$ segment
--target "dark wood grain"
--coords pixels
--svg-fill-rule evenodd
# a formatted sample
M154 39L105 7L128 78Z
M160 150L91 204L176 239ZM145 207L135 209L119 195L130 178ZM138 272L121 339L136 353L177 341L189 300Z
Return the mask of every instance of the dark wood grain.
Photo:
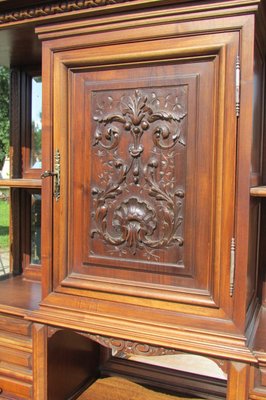
M63 400L72 396L83 386L95 380L99 373L98 371L99 365L100 349L99 345L74 332L62 330L55 333L48 341L48 398L51 400Z

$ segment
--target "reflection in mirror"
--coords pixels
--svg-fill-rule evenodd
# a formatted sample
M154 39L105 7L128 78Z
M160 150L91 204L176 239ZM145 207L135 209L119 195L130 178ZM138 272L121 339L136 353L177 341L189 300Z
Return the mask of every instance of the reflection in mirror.
M39 194L32 194L31 197L31 264L37 264L37 265L41 264L41 195Z
M10 72L8 68L0 66L0 179L10 179L10 163L9 152L10 134L9 109L10 87ZM0 279L1 279L8 275L10 271L10 242L9 238L10 206L10 190L4 187L0 187Z
M2 278L9 274L10 270L10 250L9 233L10 211L10 189L0 187L0 192L0 278Z
M31 168L41 168L42 166L41 138L42 130L42 81L41 77L33 77L32 80L31 103Z

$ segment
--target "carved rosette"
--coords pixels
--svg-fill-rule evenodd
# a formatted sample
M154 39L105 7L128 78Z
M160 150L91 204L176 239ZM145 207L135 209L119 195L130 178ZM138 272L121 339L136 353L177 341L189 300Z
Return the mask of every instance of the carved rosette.
M92 190L94 212L92 218L95 228L91 233L92 238L100 238L109 246L112 252L119 252L125 256L141 255L148 259L157 259L160 250L169 248L174 245L183 246L182 227L183 217L182 213L185 194L183 182L179 183L176 178L176 159L186 146L185 139L185 122L187 113L185 105L180 102L176 92L173 88L167 95L162 96L161 89L150 89L129 90L122 97L107 95L103 96L95 95L93 99L95 112L93 117L95 128L93 147L97 150L97 156L104 167L98 183Z

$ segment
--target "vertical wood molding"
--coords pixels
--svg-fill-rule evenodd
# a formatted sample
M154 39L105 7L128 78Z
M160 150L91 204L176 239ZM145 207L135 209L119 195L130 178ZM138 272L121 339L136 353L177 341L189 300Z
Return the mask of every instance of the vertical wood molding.
M49 105L49 99L52 97L50 85L44 83L51 81L50 58L50 51L43 45L43 55L42 57L43 61L42 70L43 92L43 106L42 117L43 121L42 128L42 138L43 136L42 145L42 166L43 170L52 170L53 167L52 162L52 127L47 123L52 117L52 111ZM42 297L46 297L52 289L52 267L51 263L52 257L52 235L42 235L41 243L42 273ZM42 208L41 212L42 216L41 224L43 232L53 232L53 224L52 220L53 216L53 206L46 209L45 205L50 203L52 196L52 179L48 180L44 180L42 184Z
M249 388L248 382L249 382L250 369L250 365L238 362L231 362L229 366L228 384L227 395L226 400L248 400Z
M20 158L21 150L20 152L21 144L21 137L20 133L21 103L21 95L20 91L21 83L21 74L20 70L16 69L12 69L10 77L10 141L11 177L14 178L21 178L21 156Z
M33 399L43 400L47 400L47 326L40 324L34 324L32 329L33 343Z
M21 128L20 124L21 112L21 73L19 69L12 68L10 76L10 178L21 178L21 134L20 136ZM11 200L11 220L10 233L12 240L13 246L11 266L12 271L16 274L20 273L22 268L21 241L21 234L20 201L21 191L13 188Z

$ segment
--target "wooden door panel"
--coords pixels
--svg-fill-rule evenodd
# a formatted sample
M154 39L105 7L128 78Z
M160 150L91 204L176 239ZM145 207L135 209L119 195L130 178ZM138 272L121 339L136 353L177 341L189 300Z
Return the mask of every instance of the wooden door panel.
M218 59L211 58L202 61L164 64L160 65L73 72L71 77L72 83L71 107L72 113L70 134L71 180L69 227L70 234L68 272L79 274L86 279L98 278L115 282L128 281L141 289L147 285L168 292L186 289L211 297L213 293L213 275L212 265L215 247L211 240L214 229L215 195L214 188L216 176L212 163L216 155L215 116L212 109L217 97L216 77ZM75 118L81 108L83 112L83 118Z
M100 49L91 50L91 65L85 49L73 51L73 64L67 52L55 56L55 74L61 77L56 84L55 107L60 107L60 118L55 118L55 147L63 148L61 186L62 192L60 202L55 203L54 276L54 290L62 292L77 288L83 290L84 296L90 296L90 290L199 305L219 309L222 304L230 304L229 292L230 245L234 227L234 191L236 128L235 115L229 112L225 121L224 112L225 97L228 107L234 105L233 92L228 89L234 81L233 74L227 74L237 56L238 36L230 33L216 36L217 43L210 37L204 37L205 46L209 40L209 47L199 53L199 37L190 41L191 50L185 48L184 57L150 59L148 55L140 62L136 57L123 59L125 49L130 53L136 45L114 47L114 63L111 62L111 47L102 48L99 64L94 60ZM150 45L159 54L164 51L162 42Z
M117 89L117 84L108 81L97 84L87 85L84 95L85 110L93 110L88 119L84 114L84 164L89 161L88 167L83 174L83 186L89 195L84 202L84 222L83 237L89 237L83 244L83 259L79 261L87 266L93 263L100 265L118 265L123 269L136 272L141 269L156 273L172 272L178 268L181 275L191 275L190 266L184 266L184 239L185 177L187 129L187 112L188 82L193 82L194 94L196 85L192 78L183 81L176 79L165 81L161 78L147 78L139 85L138 80L129 82L125 78L121 81L125 88ZM75 256L72 263L78 259L78 248L74 246ZM132 71L126 69L125 73L129 75ZM108 90L101 90L107 86Z

